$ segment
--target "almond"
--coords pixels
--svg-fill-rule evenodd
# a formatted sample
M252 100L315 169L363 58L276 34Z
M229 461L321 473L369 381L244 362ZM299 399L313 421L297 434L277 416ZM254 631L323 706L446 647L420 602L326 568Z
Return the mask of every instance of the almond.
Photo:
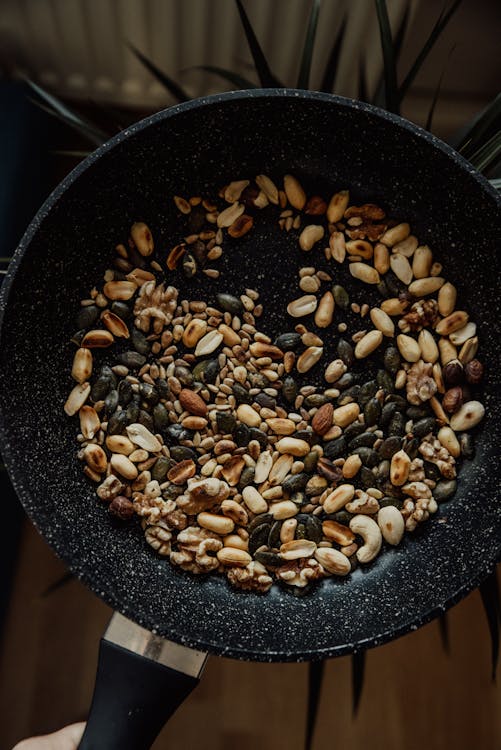
M205 417L207 413L207 406L203 399L198 394L191 390L187 389L182 389L179 394L178 398L183 408L191 414L198 416Z
M333 415L334 409L332 403L326 403L320 407L313 417L311 424L312 427L315 432L320 435L324 435L329 430L333 423Z

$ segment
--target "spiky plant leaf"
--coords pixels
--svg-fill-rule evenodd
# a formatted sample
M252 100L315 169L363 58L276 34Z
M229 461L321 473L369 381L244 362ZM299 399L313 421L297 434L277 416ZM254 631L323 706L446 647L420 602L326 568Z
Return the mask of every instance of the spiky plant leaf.
M309 17L303 49L297 83L297 88L302 89L308 89L313 54L319 14L321 4L321 0L313 0Z
M383 58L385 90L385 107L389 112L399 113L399 103L397 83L396 66L394 47L387 9L385 0L375 0L378 20Z
M358 90L357 97L360 101L369 102L368 93L366 73L365 60L362 56L359 61L358 76Z
M342 21L335 39L322 77L322 81L320 86L320 90L329 93L333 91L343 44L347 21L347 17L345 16Z
M311 750L312 742L314 734L320 699L321 688L325 669L326 661L315 661L309 663L308 670L308 702L305 741L305 750Z
M202 70L206 72L212 73L221 77L236 87L236 89L248 89L257 88L256 84L246 78L235 73L234 72L218 66L208 65L198 65L200 66L195 66L185 69L186 71L193 70Z
M486 171L497 163L501 156L501 131L498 131L481 147L475 151L473 153L469 158L470 163L480 172L484 173Z
M440 93L443 79L448 66L448 64L456 46L454 43L451 48L438 80L425 125L425 130L431 131L433 117Z
M361 651L353 654L352 657L352 705L353 715L356 716L359 706L362 694L364 681L366 657L365 651Z
M458 151L466 157L484 144L487 134L494 128L501 128L501 94L500 92L475 119L471 125L466 129L456 147Z
M414 80L431 50L438 39L461 4L462 0L455 0L450 8L446 11L447 4L445 4L439 17L428 38L416 58L407 75L401 85L399 91L399 96L400 102L404 98Z
M488 624L491 640L491 672L492 680L495 681L496 677L496 673L499 656L499 627L501 612L499 589L496 570L479 586L482 601Z
M178 102L185 102L190 100L191 98L182 87L160 69L139 50L131 43L128 41L127 45L131 51L141 63L163 86Z
M395 64L397 64L401 53L403 42L407 29L410 13L410 2L408 1L393 41ZM375 93L372 100L375 105L381 106L384 101L384 89L385 83L384 68L378 83L375 89Z
M241 0L236 0L237 7L244 30L254 63L259 80L262 87L277 87L282 88L283 84L275 77L270 68L253 29Z
M95 145L99 146L109 138L112 133L107 133L72 109L55 96L49 93L43 88L29 79L25 79L26 83L38 97L38 99L29 97L34 104L52 116L71 126Z
M450 646L449 633L448 620L447 613L444 612L439 618L438 620L441 642L445 652L448 654L450 653Z

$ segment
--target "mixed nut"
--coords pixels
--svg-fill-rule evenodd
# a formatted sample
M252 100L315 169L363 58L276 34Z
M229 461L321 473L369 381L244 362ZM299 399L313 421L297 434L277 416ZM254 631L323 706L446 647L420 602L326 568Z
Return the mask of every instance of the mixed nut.
M456 288L444 278L429 246L419 244L408 223L392 221L376 204L352 205L346 189L328 199L308 195L295 176L285 175L282 190L268 176L259 175L253 180L238 180L222 188L217 200L174 197L177 212L189 222L190 232L165 255L158 250L148 225L137 221L130 230L128 245L118 244L113 268L105 271L103 284L81 302L71 375L75 383L64 406L67 415L80 418L79 453L86 474L113 515L123 521L139 515L147 543L177 566L193 573L222 572L238 588L267 592L274 580L305 592L319 578L345 576L358 564L371 563L385 544L395 546L456 492L457 460L475 455L471 430L482 420L485 410L473 391L483 378L475 326L465 310L457 309ZM250 288L241 293L206 294L209 301L181 299L178 287L168 283L176 268L189 280L200 271L215 279L220 273L207 265L223 256L223 244L236 241L254 228L256 212L266 207L279 213L279 228L297 233L299 293L284 302L290 321L289 330L267 333L257 324L264 312L258 291ZM350 292L338 281L343 264L364 296L363 303L350 302ZM316 253L329 270L317 270L312 260ZM109 364L96 365L107 350L113 353ZM299 262L306 252L310 266Z

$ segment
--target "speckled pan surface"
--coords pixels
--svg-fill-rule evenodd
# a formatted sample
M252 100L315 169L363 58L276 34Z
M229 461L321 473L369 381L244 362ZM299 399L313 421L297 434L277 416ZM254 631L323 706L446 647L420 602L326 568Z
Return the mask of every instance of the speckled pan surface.
M441 142L399 118L349 100L310 92L258 90L212 97L171 108L133 126L96 151L61 184L38 213L22 241L3 288L0 363L2 385L0 390L2 453L21 500L38 529L77 575L110 605L141 624L176 641L224 655L265 661L319 658L377 645L424 624L476 586L498 561L501 545L499 378L498 250L501 239L498 196L483 179ZM102 508L74 456L75 425L63 415L62 407L70 386L70 343L78 301L103 274L115 243L124 239L132 220L145 220L164 247L174 244L176 220L171 194L212 193L227 180L263 172L278 177L288 171L327 192L349 186L355 199L375 200L398 216L409 220L421 241L430 243L477 321L487 373L484 395L488 415L477 437L477 459L462 466L458 491L418 536L407 539L399 549L388 551L366 570L358 569L347 581L324 581L311 595L299 599L278 588L263 596L234 591L219 577L200 580L173 569L145 544L138 524L119 528ZM245 238L239 250L225 254L217 284L183 282L182 292L195 298L252 286L262 290L266 311L262 325L272 328L282 320L284 294L291 298L295 269L290 254L290 239L267 222Z

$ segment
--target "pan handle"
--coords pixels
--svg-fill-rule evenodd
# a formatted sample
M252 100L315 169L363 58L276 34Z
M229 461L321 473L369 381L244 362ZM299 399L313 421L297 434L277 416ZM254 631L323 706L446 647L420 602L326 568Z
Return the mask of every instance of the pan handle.
M111 624L100 644L98 668L90 715L78 750L148 750L165 723L197 685L207 655L167 641L146 631L120 615L115 614L112 620L120 618L129 630L140 631L149 644L145 654L145 648L137 649L137 643L132 643L132 649L122 645L125 639L128 643L131 638L110 639Z

